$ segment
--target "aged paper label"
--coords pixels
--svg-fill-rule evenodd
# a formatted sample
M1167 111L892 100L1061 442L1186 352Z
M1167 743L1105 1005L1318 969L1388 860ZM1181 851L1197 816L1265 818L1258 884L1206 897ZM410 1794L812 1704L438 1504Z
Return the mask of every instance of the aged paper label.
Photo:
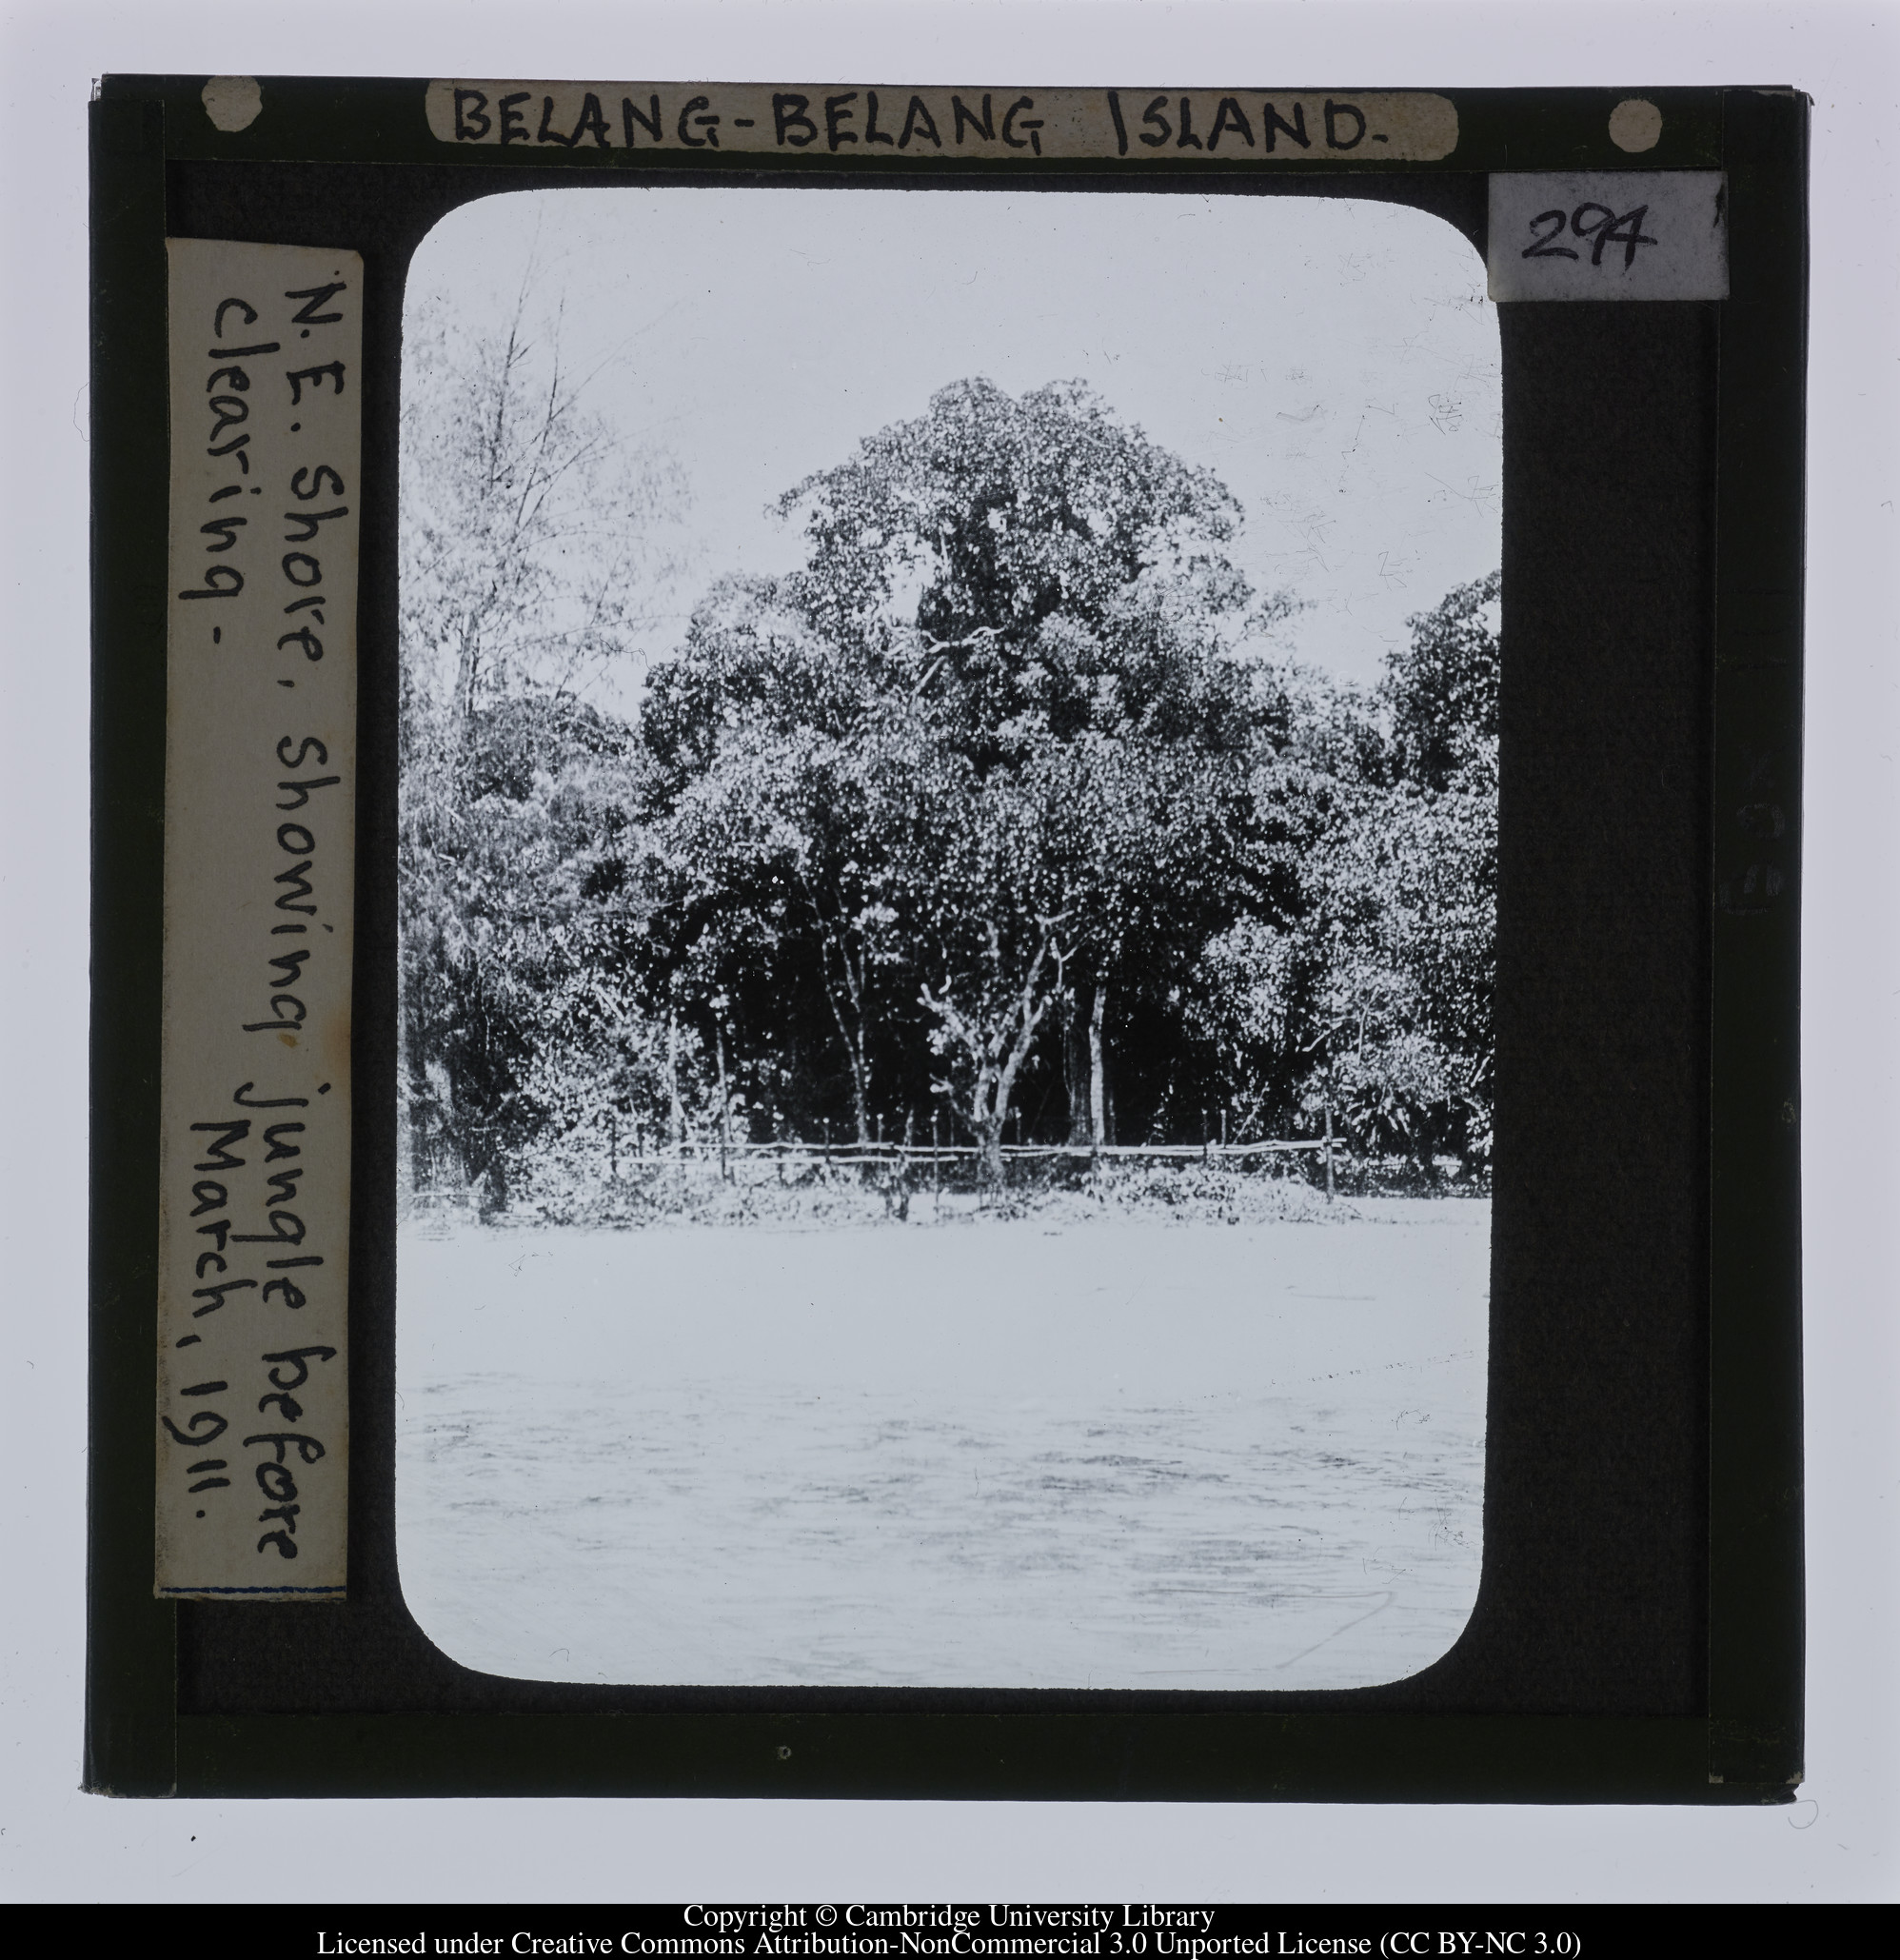
M1659 171L1495 174L1490 178L1488 287L1493 301L1708 301L1728 297L1726 176L1722 172Z
M1458 141L1456 109L1445 96L1414 92L1279 92L1257 89L1108 89L680 83L435 80L427 87L426 112L430 130L444 144L606 150L1019 159L1030 157L1297 164L1354 160L1431 161L1449 156Z
M170 520L155 1590L164 1596L341 1597L346 1584L346 1331L362 262L351 252L202 240L168 241Z

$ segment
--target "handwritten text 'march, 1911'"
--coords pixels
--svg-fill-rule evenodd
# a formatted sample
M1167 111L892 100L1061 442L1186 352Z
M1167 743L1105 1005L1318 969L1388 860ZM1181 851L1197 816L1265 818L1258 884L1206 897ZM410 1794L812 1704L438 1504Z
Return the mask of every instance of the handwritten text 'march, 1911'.
M335 1599L346 1588L347 1274L357 566L362 264L354 253L176 239L168 243L171 467L157 1446L156 1590L164 1596Z

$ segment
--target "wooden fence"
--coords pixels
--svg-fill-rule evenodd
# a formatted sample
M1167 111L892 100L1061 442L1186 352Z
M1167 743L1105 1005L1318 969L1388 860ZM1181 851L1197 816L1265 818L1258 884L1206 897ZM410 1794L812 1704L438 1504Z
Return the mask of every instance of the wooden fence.
M765 1143L695 1139L652 1149L621 1150L617 1136L610 1146L610 1178L717 1164L720 1178L739 1182L742 1167L766 1166L779 1182L835 1167L871 1170L904 1182L941 1188L947 1175L955 1182L983 1155L980 1146L938 1141L905 1143L880 1139L837 1143L784 1140ZM1335 1196L1336 1168L1352 1163L1351 1154L1337 1138L1192 1144L1003 1144L999 1150L1004 1168L1036 1164L1086 1166L1093 1173L1105 1163L1226 1164L1239 1169L1250 1162L1314 1153L1322 1160L1327 1200Z
M731 1143L696 1139L651 1149L616 1152L618 1163L627 1167L659 1168L680 1163L737 1160L809 1165L869 1165L916 1167L940 1158L947 1161L978 1158L981 1155L980 1145L888 1141ZM1057 1160L1138 1160L1173 1161L1235 1160L1262 1156L1313 1152L1346 1157L1346 1147L1336 1138L1176 1145L1004 1144L999 1149L1004 1161Z
M982 1149L973 1143L885 1140L740 1142L703 1137L657 1145L643 1138L630 1149L610 1129L601 1182L606 1188L717 1178L733 1184L798 1183L833 1170L863 1173L870 1187L889 1194L952 1188L968 1190ZM1195 1165L1264 1169L1271 1160L1316 1155L1323 1163L1326 1197L1333 1198L1336 1169L1350 1170L1356 1159L1341 1138L1324 1138L1194 1144L1002 1144L999 1151L1006 1171L1029 1172L1033 1166L1071 1166L1089 1174L1111 1164ZM425 1210L459 1209L479 1201L480 1179L469 1191L434 1185L415 1189L414 1201Z

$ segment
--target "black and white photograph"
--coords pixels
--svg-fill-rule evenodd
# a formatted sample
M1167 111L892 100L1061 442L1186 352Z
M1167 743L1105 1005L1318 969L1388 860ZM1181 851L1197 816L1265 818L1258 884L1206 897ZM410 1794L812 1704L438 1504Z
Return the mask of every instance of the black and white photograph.
M1272 1690L1400 1680L1448 1652L1473 1608L1482 1554L1496 776L1500 389L1496 319L1473 246L1427 212L1350 199L670 188L513 192L458 209L419 248L405 299L402 453L400 1553L406 1598L431 1639L465 1666L520 1678L723 1685Z
M1100 1902L1119 1938L1378 1937L1439 1917L1573 1943L1612 1902L1715 1908L1890 1896L1894 1840L1891 1558L1895 979L1892 326L1894 23L1797 0L1647 11L1633 37L1598 6L1178 1L355 6L329 14L14 0L17 372L9 873L14 1494L5 1884L23 1900L257 1908L268 1940L719 1940L711 1915L774 1900L743 1941L940 1936L926 1917ZM168 1502L212 1475L240 1570L159 1578ZM1654 289L1711 179L1726 297ZM204 850L185 862L173 792L203 785ZM1361 89L1432 116L1409 155ZM1328 151L1327 102L1366 111L1364 147Z

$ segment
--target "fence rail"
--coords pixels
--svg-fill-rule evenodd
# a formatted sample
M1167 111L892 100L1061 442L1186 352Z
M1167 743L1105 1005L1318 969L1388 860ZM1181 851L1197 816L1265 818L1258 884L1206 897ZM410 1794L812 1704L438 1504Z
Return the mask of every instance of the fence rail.
M864 1173L866 1191L882 1194L887 1203L920 1189L955 1187L967 1193L983 1153L976 1143L888 1140L726 1142L716 1138L684 1139L654 1148L643 1138L637 1148L614 1138L595 1172L602 1191L644 1189L645 1195L711 1178L750 1187L799 1185L834 1169ZM1244 1171L1249 1163L1310 1157L1323 1172L1327 1198L1334 1196L1336 1172L1353 1175L1359 1161L1340 1138L1330 1138L1196 1144L1003 1144L999 1151L1005 1173L1070 1165L1090 1176L1111 1164L1217 1165ZM467 1188L425 1181L413 1189L413 1200L426 1210L478 1203L484 1178ZM572 1140L581 1141L589 1126L569 1133Z
M618 1150L618 1162L626 1167L663 1167L683 1161L754 1160L850 1165L916 1164L933 1159L974 1159L981 1155L980 1145L882 1142L825 1144L796 1141L730 1144L694 1140L655 1150ZM1151 1159L1166 1161L1197 1161L1267 1155L1327 1151L1327 1140L1310 1139L1174 1145L1002 1145L999 1154L1005 1161L1065 1159L1086 1162L1098 1159ZM1329 1146L1336 1158L1350 1154L1337 1138Z

